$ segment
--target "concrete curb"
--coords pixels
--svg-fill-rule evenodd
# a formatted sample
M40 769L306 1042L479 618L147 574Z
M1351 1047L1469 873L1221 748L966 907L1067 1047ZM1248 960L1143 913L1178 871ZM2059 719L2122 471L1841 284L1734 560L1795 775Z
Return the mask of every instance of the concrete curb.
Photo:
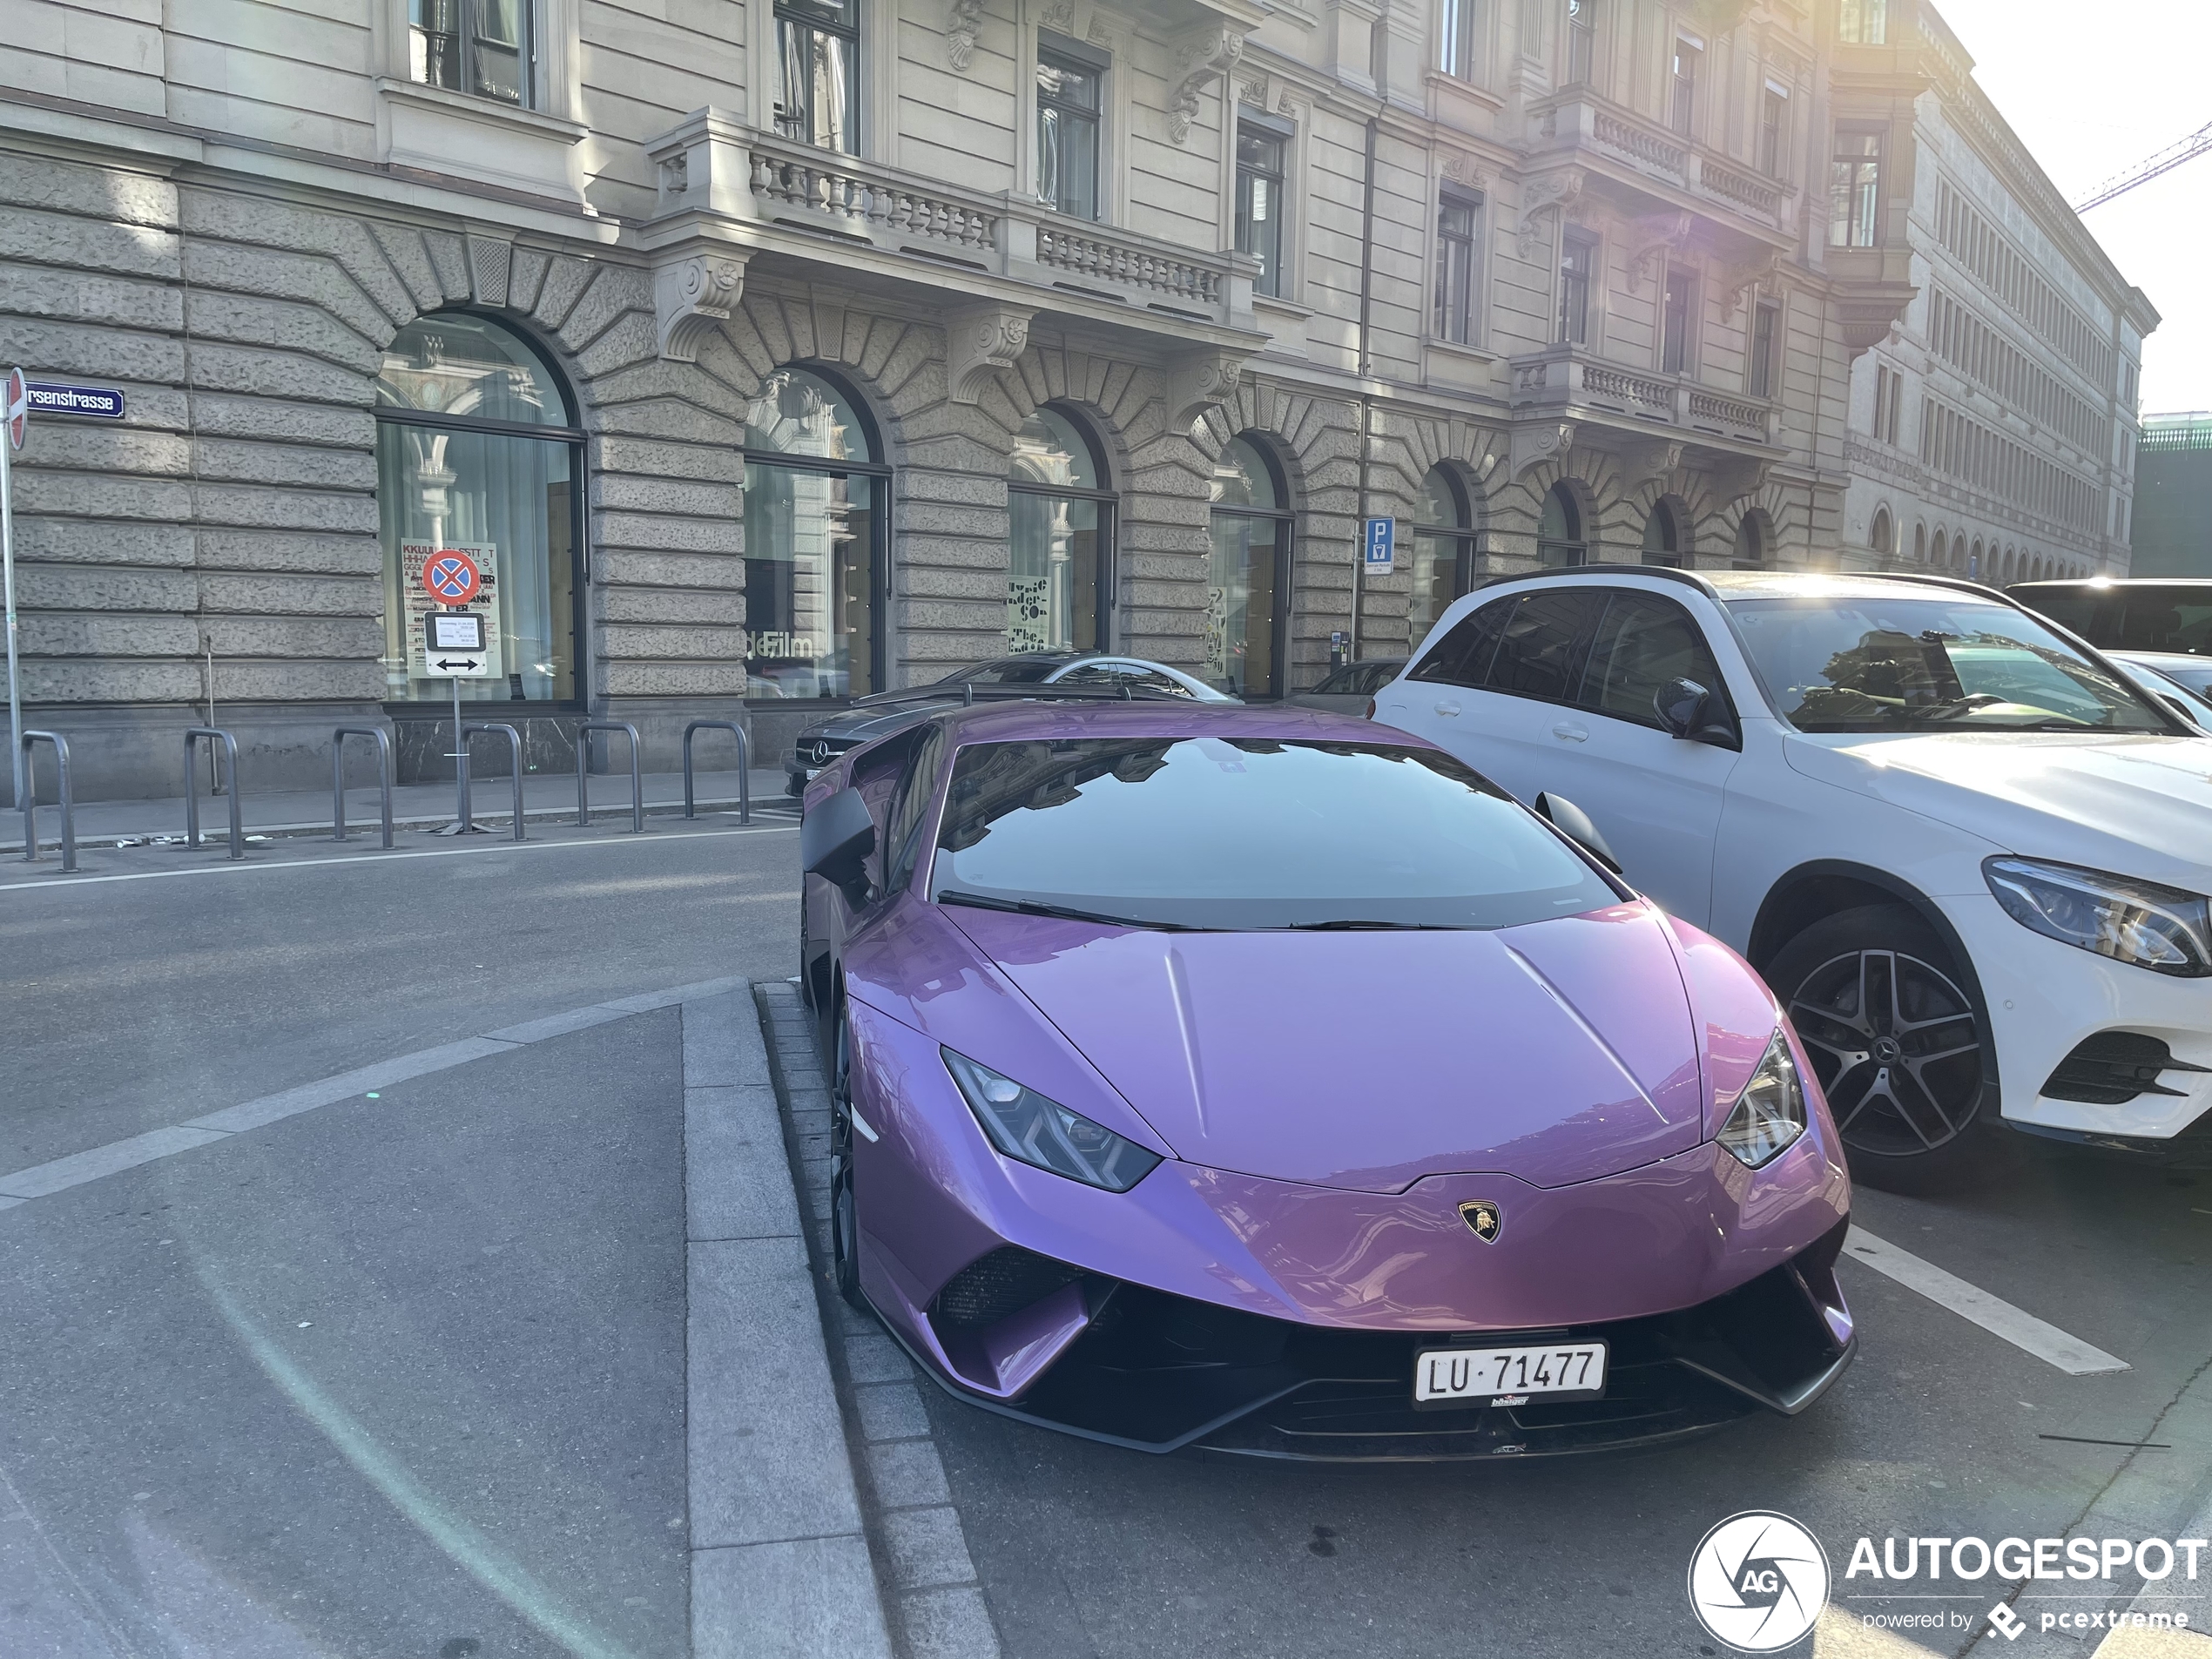
M690 1538L691 1653L702 1659L890 1659L892 1649L810 1273L800 1213L787 1170L782 1123L758 1017L748 993L741 988L683 1002L687 1271L687 1471Z
M837 1295L828 1276L827 1186L829 1100L812 1016L793 982L766 982L755 986L761 1019L772 1048L777 1092L784 1109L796 1177L806 1200L807 1233L822 1323L860 1480L869 1535L900 1651L910 1659L1000 1659L1000 1640L970 1554L912 1364L873 1319L853 1309Z

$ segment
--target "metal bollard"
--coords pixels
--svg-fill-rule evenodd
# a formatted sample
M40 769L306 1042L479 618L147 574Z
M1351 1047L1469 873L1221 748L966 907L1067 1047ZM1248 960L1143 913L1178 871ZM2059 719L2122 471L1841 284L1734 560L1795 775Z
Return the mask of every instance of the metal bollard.
M577 727L577 761L578 827L587 826L589 816L587 772L589 751L588 734L592 732L623 732L629 736L632 796L633 833L643 833L644 824L638 734L634 725L624 722L585 721Z
M228 762L226 772L229 813L230 858L241 860L245 857L241 799L237 772L237 746L234 738L226 731L211 727L192 727L185 733L184 782L188 846L196 849L201 846L196 786L195 768L197 743L200 738L221 741Z
M75 873L78 869L73 826L73 798L69 751L66 740L58 733L25 729L20 738L24 789L23 803L26 862L38 862L39 855L36 823L36 783L32 745L42 741L53 746L57 765L58 800L61 815L62 873Z
M692 736L700 729L725 729L736 736L738 753L740 824L750 823L749 766L749 742L744 729L735 722L700 720L690 723L684 731L682 749L685 806L684 816L687 819L694 818Z
M379 758L381 819L381 846L389 850L394 845L393 796L394 780L393 759L388 734L381 727L341 727L335 729L334 742L333 796L334 806L334 840L342 842L347 840L343 776L344 741L348 737L368 737L376 742Z
M517 730L509 724L469 725L460 729L458 747L465 752L469 738L478 734L498 733L505 735L510 748L514 801L513 839L517 841L525 840L523 776L521 765L522 742ZM469 776L464 771L461 782L461 821L464 829L470 826L470 801Z

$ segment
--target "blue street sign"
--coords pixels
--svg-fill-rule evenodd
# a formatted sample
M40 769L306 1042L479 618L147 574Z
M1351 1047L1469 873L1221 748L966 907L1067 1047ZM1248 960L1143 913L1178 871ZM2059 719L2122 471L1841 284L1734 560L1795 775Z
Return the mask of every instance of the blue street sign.
M26 385L29 411L35 415L64 415L118 420L125 415L125 395L121 389L31 381Z
M1394 567L1394 537L1395 522L1393 518L1383 517L1366 520L1365 557L1366 568L1369 575L1389 575Z

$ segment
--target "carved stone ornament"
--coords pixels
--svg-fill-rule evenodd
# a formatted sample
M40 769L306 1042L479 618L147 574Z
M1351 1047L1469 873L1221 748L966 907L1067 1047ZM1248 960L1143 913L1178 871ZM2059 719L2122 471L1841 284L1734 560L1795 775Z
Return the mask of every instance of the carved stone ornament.
M954 402L974 404L993 382L998 371L1010 368L1027 347L1033 311L994 303L953 314L946 323L948 395Z
M1480 190L1486 187L1487 181L1485 173L1474 157L1465 152L1447 150L1444 153L1441 164L1442 175L1447 179L1472 190Z
M1777 250L1763 260L1732 270L1729 274L1724 296L1723 312L1731 313L1747 302L1757 289L1775 280L1780 271L1783 255Z
M1052 30L1064 36L1074 37L1074 7L1072 3L1056 3L1046 6L1041 15L1040 20L1043 27Z
M653 275L655 302L660 355L673 361L696 362L699 347L720 323L727 321L741 298L747 259L744 254L700 253L676 258L657 266Z
M1168 98L1169 132L1171 140L1179 145L1187 141L1190 128L1199 111L1201 92L1215 76L1227 74L1242 57L1244 44L1243 36L1228 29L1215 29L1185 40L1177 51L1177 80Z
M1551 421L1516 425L1513 430L1510 462L1512 476L1516 477L1539 462L1561 457L1572 448L1576 428L1574 422Z
M1626 457L1631 475L1639 481L1662 478L1674 472L1681 466L1685 447L1680 441L1664 441L1641 447L1630 452Z
M1771 463L1766 460L1751 457L1734 457L1725 461L1717 462L1705 469L1708 481L1715 499L1723 503L1735 502L1764 488Z
M1211 350L1195 354L1172 365L1168 378L1170 422L1177 430L1186 429L1204 414L1223 405L1237 392L1245 359L1243 354Z
M1638 227L1639 239L1631 254L1628 265L1629 290L1632 293L1639 293L1647 276L1655 278L1669 254L1679 253L1687 246L1693 221L1691 213L1684 212L1659 219L1641 221Z
M465 239L472 294L478 305L502 308L509 306L513 244L507 239L471 233Z
M982 12L981 0L948 0L948 23L946 36L948 63L954 71L965 71L970 67L977 42Z
M1580 169L1568 168L1536 179L1523 185L1516 244L1520 257L1524 260L1533 260L1535 253L1539 216L1550 210L1564 210L1580 198L1585 176Z

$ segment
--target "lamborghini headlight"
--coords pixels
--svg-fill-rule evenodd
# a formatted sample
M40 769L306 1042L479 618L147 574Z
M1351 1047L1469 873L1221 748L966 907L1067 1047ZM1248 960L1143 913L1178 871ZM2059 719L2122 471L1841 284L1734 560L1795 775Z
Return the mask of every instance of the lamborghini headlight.
M1745 1167L1757 1170L1773 1161L1804 1133L1808 1123L1805 1094L1785 1035L1777 1028L1755 1072L1743 1089L1717 1136L1720 1145Z
M2025 927L2077 948L2165 974L2185 977L2212 976L2212 906L2204 896L2081 867L1999 856L1984 861L1986 882L2003 908Z
M1159 1156L1008 1077L948 1049L942 1049L944 1063L988 1136L1001 1153L1009 1157L1087 1184L1116 1192L1128 1190L1162 1161Z

